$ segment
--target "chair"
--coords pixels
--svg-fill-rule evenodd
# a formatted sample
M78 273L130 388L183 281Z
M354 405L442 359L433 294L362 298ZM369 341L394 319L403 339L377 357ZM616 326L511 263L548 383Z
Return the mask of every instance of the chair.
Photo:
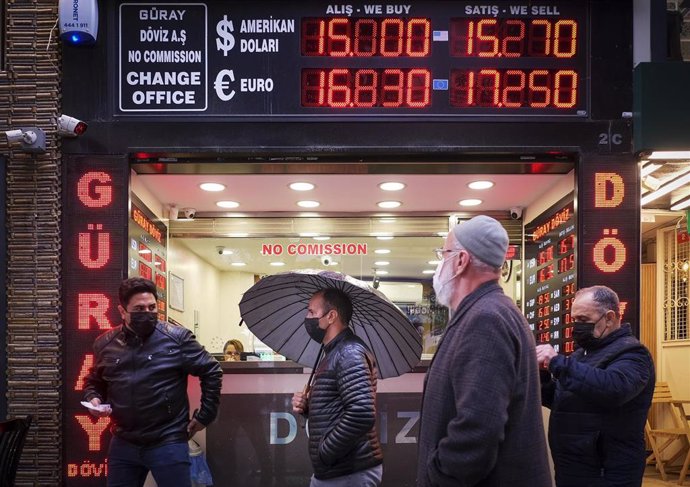
M14 486L15 478L21 454L26 436L32 420L32 416L30 415L23 419L19 418L0 422L0 486L5 487L10 487Z
M648 418L644 429L653 452L647 458L647 464L654 462L663 480L667 480L667 468L685 454L679 477L678 484L682 485L690 467L690 422L684 409L684 404L690 404L690 400L681 400L673 398L668 383L660 382L655 385L652 405L656 405L672 419L673 427L663 427L653 428ZM679 448L670 458L664 460L664 452L669 449L673 444Z

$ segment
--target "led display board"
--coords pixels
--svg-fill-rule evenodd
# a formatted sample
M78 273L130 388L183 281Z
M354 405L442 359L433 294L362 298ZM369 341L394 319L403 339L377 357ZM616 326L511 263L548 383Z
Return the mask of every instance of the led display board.
M525 226L525 315L538 343L549 343L559 352L567 354L573 351L572 329L570 313L570 309L576 288L576 228L574 210L573 195L569 195L547 210Z
M294 2L120 3L117 18L117 113L133 115L193 112L226 117L305 117L317 116L408 117L524 116L585 117L589 115L590 2L517 0L508 2L418 1L401 4L332 4L312 1Z
M640 251L640 191L639 168L632 156L602 156L585 158L578 170L578 224L577 234L581 241L578 247L581 253L581 259L578 263L578 287L606 285L618 293L620 300L620 312L623 322L629 322L635 334L639 336Z
M81 157L66 157L64 161L66 172L63 185L65 214L63 230L63 268L64 310L62 351L64 376L63 414L64 462L63 478L68 486L104 486L107 469L106 454L109 437L110 418L94 418L81 404L85 377L94 360L92 346L96 337L119 323L117 290L126 270L127 194L129 170L125 160L121 159L85 156Z

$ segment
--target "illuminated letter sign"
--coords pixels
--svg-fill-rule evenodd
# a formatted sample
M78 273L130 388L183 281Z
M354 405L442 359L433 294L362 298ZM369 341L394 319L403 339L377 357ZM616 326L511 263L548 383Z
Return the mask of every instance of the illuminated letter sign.
M94 418L80 404L87 374L94 363L92 348L95 337L119 323L117 289L126 268L127 188L128 166L125 160L109 157L104 158L72 156L65 158L65 197L63 263L64 315L63 339L64 375L63 380L65 384L63 433L65 449L64 476L70 486L101 486L107 474L106 454L109 438L108 428L111 418Z
M600 284L608 286L618 293L621 303L620 311L636 332L639 325L638 307L639 295L640 235L640 192L639 171L636 161L629 155L586 156L578 168L578 251L584 258L578 260L578 288L587 287Z

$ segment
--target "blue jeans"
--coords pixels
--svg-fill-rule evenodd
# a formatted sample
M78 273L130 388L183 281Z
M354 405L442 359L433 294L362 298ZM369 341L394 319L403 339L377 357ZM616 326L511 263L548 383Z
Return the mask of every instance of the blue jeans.
M160 446L150 447L138 446L113 436L110 443L108 458L108 468L107 487L142 487L150 470L156 482L159 487L191 487L189 451L187 442L166 444Z
M338 477L324 480L316 479L313 475L311 478L310 487L376 487L380 486L382 480L383 466L379 465L369 469Z

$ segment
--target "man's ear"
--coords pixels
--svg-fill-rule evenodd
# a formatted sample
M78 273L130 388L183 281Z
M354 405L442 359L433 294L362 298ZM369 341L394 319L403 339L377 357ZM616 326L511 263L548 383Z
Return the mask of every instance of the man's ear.
M117 308L123 321L125 321L125 315L126 311L125 308L120 305L119 304Z

